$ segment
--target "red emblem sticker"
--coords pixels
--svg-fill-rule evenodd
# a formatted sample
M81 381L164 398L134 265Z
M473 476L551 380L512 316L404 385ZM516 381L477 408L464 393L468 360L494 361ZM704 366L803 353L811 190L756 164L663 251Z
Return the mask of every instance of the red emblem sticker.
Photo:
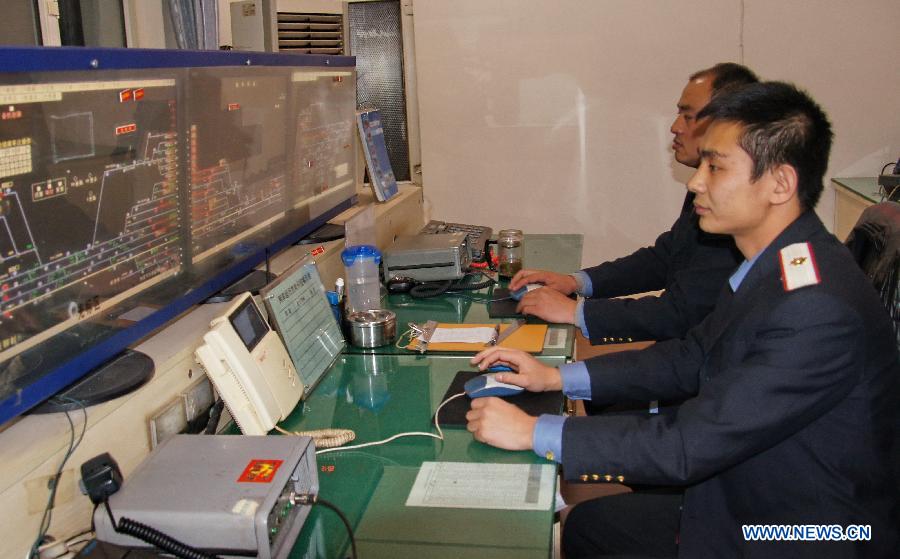
M320 245L311 251L310 254L313 256L317 256L324 253L326 251L325 250L324 246Z
M270 483L274 478L275 474L283 462L282 460L259 459L255 459L250 461L245 469L237 481L239 482L262 483Z
M232 111L239 110L241 107L239 103L228 103L227 105L227 109L228 111Z
M143 99L145 95L145 91L144 88L133 89L133 94L135 102Z
M133 91L130 89L126 89L119 92L119 102L122 103L134 100L133 99Z

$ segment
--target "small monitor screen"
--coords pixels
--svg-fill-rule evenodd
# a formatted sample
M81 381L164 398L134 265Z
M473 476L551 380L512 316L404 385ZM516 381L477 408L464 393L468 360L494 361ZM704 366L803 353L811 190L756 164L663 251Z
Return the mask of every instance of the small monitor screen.
M230 315L229 319L233 327L238 334L248 351L252 351L255 347L269 331L268 327L252 299L248 298L237 310Z

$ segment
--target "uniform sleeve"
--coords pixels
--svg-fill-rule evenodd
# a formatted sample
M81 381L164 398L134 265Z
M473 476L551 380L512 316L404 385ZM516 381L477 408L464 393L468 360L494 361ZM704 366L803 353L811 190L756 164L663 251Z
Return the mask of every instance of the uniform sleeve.
M669 230L659 236L653 246L642 248L629 255L582 270L589 278L592 297L613 297L663 289L665 286L673 248L672 231Z
M589 363L593 394L602 401L625 394L646 396L653 391L639 385L659 380L657 391L690 390L693 384L700 391L673 414L650 418L622 416L599 416L570 418L564 426L562 446L564 470L569 477L608 473L634 483L669 484L690 484L706 478L781 442L829 411L854 388L864 365L865 331L860 317L847 305L814 289L800 296L790 297L768 314L764 324L734 340L729 340L728 362L712 363L697 344L701 338L662 344L652 354ZM681 357L690 361L687 368L675 362L652 371L644 368ZM614 386L624 380L627 384L614 393Z
M716 298L742 258L730 237L705 234L699 230L692 208L692 197L688 195L681 214L671 230L661 235L653 246L640 250L629 256L586 270L592 281L592 296L583 306L583 322L592 344L680 338L691 328L697 325L712 310ZM664 288L662 295L628 299L607 299L616 296L634 294Z
M701 322L712 310L717 295L724 287L729 276L735 269L736 259L729 249L707 251L704 264L675 272L673 280L659 296L647 296L639 298L607 299L586 299L583 307L584 325L592 344L618 342L652 340L663 340L683 337L688 330Z

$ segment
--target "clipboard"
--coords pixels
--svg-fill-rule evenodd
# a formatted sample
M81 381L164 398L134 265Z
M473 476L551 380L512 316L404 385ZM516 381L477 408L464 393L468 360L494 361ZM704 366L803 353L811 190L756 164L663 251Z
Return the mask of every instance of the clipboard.
M543 351L544 342L548 328L548 324L524 324L504 340L497 344L500 347L518 349L530 353L539 353ZM492 346L486 344L451 342L432 342L427 345L427 351L464 352L477 352ZM438 323L436 328L474 328L481 327L494 328L497 324L468 324ZM418 351L418 341L414 338L405 348L414 351ZM512 324L500 324L500 335L505 330L513 326Z

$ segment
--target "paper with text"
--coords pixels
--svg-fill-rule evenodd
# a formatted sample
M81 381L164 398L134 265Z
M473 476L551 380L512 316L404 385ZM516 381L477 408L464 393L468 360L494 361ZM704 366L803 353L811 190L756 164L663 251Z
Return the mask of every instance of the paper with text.
M550 464L506 464L447 462L423 462L406 503L407 506L517 510L549 510L554 500L554 486L556 467Z

